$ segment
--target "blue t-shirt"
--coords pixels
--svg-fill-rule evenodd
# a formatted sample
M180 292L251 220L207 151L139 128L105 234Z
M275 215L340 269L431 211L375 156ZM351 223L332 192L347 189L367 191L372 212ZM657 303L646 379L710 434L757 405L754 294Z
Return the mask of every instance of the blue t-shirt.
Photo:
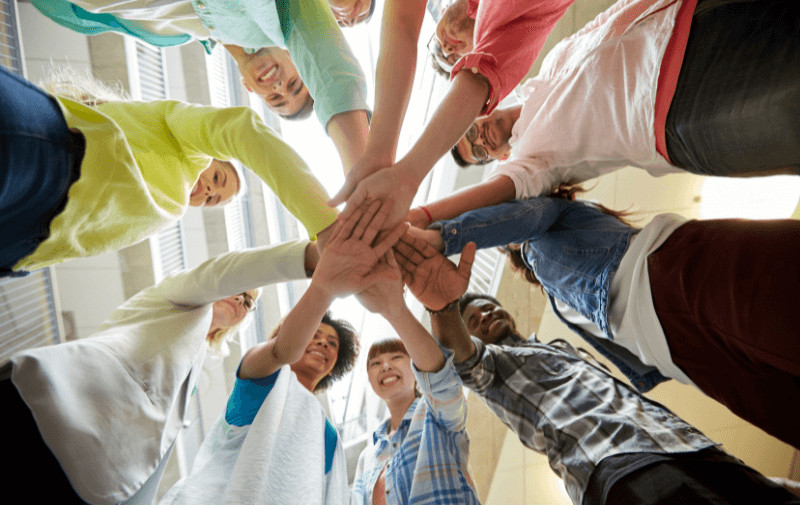
M245 426L252 423L258 411L276 382L280 369L264 378L252 379L243 379L239 377L241 363L236 374L236 380L226 408L225 421L229 424L235 426ZM324 439L325 443L325 474L329 472L332 466L334 454L339 434L326 418Z

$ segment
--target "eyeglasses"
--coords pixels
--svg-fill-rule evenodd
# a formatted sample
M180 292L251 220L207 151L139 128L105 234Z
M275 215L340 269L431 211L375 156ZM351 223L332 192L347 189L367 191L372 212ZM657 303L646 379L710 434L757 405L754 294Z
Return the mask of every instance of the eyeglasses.
M486 163L490 161L490 156L488 150L484 146L475 144L478 134L478 127L473 123L467 131L466 134L466 139L470 144L472 148L472 156L480 163Z
M438 41L434 32L427 45L428 50L437 65L443 70L449 73L451 72L455 64L459 60L459 55L455 53L445 55Z
M256 301L249 293L245 292L240 294L243 298L243 307L249 312L253 312L256 308Z

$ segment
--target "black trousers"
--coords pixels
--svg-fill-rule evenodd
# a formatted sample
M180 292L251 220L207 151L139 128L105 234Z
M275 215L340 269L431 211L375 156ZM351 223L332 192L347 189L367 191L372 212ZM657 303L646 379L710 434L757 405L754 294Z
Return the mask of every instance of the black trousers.
M22 495L18 503L42 503L75 504L82 505L86 503L75 492L57 460L42 439L31 412L20 396L10 379L0 380L0 403L3 409L6 427L3 431L5 440L3 445L6 449L6 469L2 473L5 492L9 493L14 490Z
M583 505L786 505L800 505L800 498L774 483L756 471L716 448L710 448L693 453L666 455L638 454L625 454L612 456L603 460L594 472L589 484ZM655 456L655 462L639 468L638 461ZM619 476L613 484L605 486L603 481L612 476ZM626 468L638 468L626 473Z
M677 85L667 118L665 130L668 155L674 164L688 171L700 174L727 176L759 175L785 168L800 175L800 41L800 3L796 0L701 0L695 12Z

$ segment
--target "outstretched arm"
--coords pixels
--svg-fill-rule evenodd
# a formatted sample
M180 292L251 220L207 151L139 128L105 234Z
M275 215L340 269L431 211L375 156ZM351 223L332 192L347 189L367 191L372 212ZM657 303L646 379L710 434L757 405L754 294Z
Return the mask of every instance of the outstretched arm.
M389 249L406 227L401 226L389 233L375 246L371 245L384 223L385 213L378 212L379 205L375 203L365 210L361 209L350 218L338 223L331 239L320 258L308 289L283 321L276 337L251 349L243 358L239 376L243 378L254 378L265 377L285 365L299 360L318 328L320 320L334 298L360 291L379 280L396 278L397 273L386 267L376 267L377 262Z
M409 354L417 369L423 372L435 372L441 369L444 364L443 354L427 330L420 324L409 310L403 298L403 286L400 269L394 255L389 251L381 262L396 274L396 278L375 283L358 295L359 300L369 312L379 313L389 322L403 341Z
M456 218L460 215L471 210L494 205L514 199L515 195L515 187L513 181L508 177L502 175L493 177L486 181L464 188L449 196L424 205L430 214L430 218L419 208L412 209L405 219L413 225L424 229L432 222Z
M407 155L395 164L370 175L363 179L356 178L366 174L358 174L354 171L349 174L344 186L328 204L333 205L347 201L346 214L366 200L381 199L391 210L386 224L391 226L401 221L409 211L411 203L421 182L437 161L458 141L481 111L487 99L489 88L488 82L480 75L467 71L462 71L455 78L448 93L419 139Z
M425 12L426 2L422 0L386 0L381 27L381 41L376 72L376 81L375 108L364 153L355 163L345 182L345 187L348 194L353 191L357 183L376 171L390 166L394 163L400 131L408 105L415 74L417 55L417 45Z
M457 301L467 290L476 248L473 242L464 248L458 267L449 261L424 240L411 237L406 233L396 245L395 249L405 282L413 294L430 310L436 311L430 316L434 335L443 346L453 350L455 363L464 362L474 354L475 347L461 319Z

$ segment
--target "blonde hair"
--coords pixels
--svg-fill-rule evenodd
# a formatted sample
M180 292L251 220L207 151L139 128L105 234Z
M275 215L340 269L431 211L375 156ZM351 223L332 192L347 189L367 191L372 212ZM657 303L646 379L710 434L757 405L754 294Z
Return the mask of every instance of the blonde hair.
M210 353L220 357L227 357L230 353L229 342L232 341L235 332L249 322L251 318L251 313L248 313L243 319L233 326L225 328L220 328L208 333L206 337L207 348ZM258 288L245 291L253 298L254 302L259 299L261 292L261 288Z
M53 67L47 76L40 84L43 89L49 93L63 97L91 106L114 101L124 101L129 99L119 82L112 86L102 82L87 72L79 72L70 67Z

